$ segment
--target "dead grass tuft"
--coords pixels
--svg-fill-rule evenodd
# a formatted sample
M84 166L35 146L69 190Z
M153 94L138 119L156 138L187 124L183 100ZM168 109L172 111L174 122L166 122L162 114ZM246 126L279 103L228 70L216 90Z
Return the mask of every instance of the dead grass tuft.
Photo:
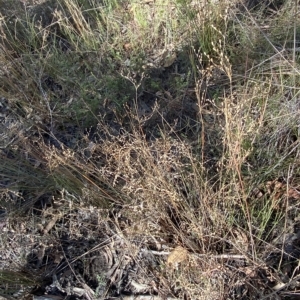
M296 293L299 285L299 136L299 116L298 5L292 2L265 1L260 3L217 1L80 1L0 1L0 227L1 231L0 294L8 299L41 295L58 298L95 299L155 297L161 299L286 299L288 293Z

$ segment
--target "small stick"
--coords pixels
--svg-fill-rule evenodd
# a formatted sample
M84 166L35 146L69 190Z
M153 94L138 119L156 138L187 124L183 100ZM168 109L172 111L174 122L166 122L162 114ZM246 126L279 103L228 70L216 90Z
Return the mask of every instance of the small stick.
M219 255L210 255L210 257L218 259L230 259L237 260L242 259L246 260L248 258L244 255L230 254L221 254ZM172 252L166 251L160 251L148 250L144 250L145 252L149 252L153 254L153 255L157 255L161 256L166 255L168 255ZM208 256L208 254L197 254L193 253L189 255L199 258Z

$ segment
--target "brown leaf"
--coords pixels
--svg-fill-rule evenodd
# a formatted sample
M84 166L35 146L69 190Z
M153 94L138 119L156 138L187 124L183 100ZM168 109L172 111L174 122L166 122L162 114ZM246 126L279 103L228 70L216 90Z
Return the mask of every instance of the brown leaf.
M167 264L169 265L173 265L173 266L178 264L178 263L182 262L187 259L188 255L188 251L182 247L181 246L177 246L169 255L167 259Z
M290 188L288 191L288 196L289 198L300 199L300 191L298 191L298 190L294 188Z
M126 43L123 45L123 49L126 51L130 51L132 49L132 45L130 43Z

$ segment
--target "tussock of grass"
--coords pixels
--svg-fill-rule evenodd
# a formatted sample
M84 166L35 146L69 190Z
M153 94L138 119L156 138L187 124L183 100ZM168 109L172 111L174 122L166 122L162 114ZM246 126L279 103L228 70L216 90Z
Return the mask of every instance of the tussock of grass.
M52 0L20 5L21 1L0 1L0 149L1 235L2 275L29 269L35 275L32 282L23 282L36 293L38 284L41 291L52 293L50 285L56 276L61 282L56 287L62 295L69 284L81 288L81 299L107 299L127 292L185 299L275 299L287 299L285 293L296 293L298 283L299 235L299 77L297 4L287 1L282 4L276 1L254 5L223 1L110 1ZM12 286L12 295L18 292L24 278L19 275ZM7 246L10 240L17 249L13 257L8 257ZM97 266L101 256L111 270ZM4 295L10 283L0 284L0 294ZM63 269L71 270L67 280ZM26 246L21 245L22 238L26 238Z

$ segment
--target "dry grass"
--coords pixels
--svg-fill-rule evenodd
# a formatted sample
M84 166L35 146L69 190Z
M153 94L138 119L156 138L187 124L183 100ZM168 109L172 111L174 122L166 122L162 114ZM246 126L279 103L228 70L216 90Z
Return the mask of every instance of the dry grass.
M0 284L0 294L6 297L19 297L19 290L29 290L37 295L48 293L62 298L68 295L80 299L105 299L136 294L138 298L148 293L162 299L289 299L298 292L299 227L299 77L297 5L290 2L251 6L239 2L175 1L42 1L25 5L16 0L9 5L0 2L0 78L0 137L1 239L1 277L5 278L5 284ZM10 284L11 274L16 277Z

